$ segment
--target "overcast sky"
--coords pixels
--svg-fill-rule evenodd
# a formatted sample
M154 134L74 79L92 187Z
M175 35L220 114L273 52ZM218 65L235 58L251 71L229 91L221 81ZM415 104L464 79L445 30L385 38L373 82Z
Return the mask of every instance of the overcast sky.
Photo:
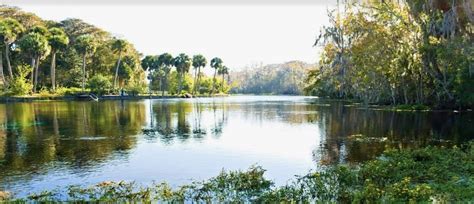
M66 0L25 1L3 0L5 4L18 6L24 10L35 13L45 19L59 21L68 18L79 18L106 30L133 43L138 50L145 55L169 52L175 55L182 52L192 55L199 53L203 54L209 59L215 56L221 57L227 66L235 70L253 64L261 62L265 64L278 63L294 60L299 60L311 63L317 62L318 48L311 47L321 26L327 23L326 10L331 7L326 0L320 1L298 0L291 1L277 0L271 5L268 0L240 1L245 3L237 3L231 0L201 0L202 4L197 4L198 1L180 0L174 3L170 0L153 1L145 0L139 0L132 4L119 0L114 4L107 0L100 3L90 0L81 1L81 3L70 3Z

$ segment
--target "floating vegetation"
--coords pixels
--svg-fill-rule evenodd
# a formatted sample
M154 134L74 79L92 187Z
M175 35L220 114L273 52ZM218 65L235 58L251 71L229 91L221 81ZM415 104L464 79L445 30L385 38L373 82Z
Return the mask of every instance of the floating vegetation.
M9 202L96 202L127 203L131 202L208 203L281 203L354 202L358 203L373 202L453 202L460 201L469 202L474 200L474 141L464 146L448 148L438 147L430 147L414 150L389 150L378 158L355 166L339 165L326 167L318 171L311 172L303 176L298 176L286 185L275 187L273 182L264 177L265 170L258 166L253 166L245 171L223 171L217 176L204 181L194 182L174 188L166 183L157 183L147 186L141 186L133 182L117 181L106 181L87 187L75 185L66 188L32 194L24 198L12 198L8 192L0 191L0 199Z

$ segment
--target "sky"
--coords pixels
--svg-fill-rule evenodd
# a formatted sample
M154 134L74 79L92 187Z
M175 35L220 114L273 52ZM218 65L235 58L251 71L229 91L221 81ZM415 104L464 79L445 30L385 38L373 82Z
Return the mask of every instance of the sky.
M34 1L2 0L4 4L17 6L26 11L33 12L44 19L60 21L69 18L79 18L112 33L133 43L138 50L145 55L154 55L168 52L174 55L185 52L189 55L202 54L209 60L213 57L220 57L229 68L236 70L252 65L261 63L265 64L282 63L294 60L299 60L314 64L317 60L319 49L312 46L321 27L327 23L326 10L332 6L326 1L292 0L294 1L277 0L270 4L268 0L243 0L239 2L232 0L174 0L158 0L151 2L147 0L137 0L132 4L123 0L117 0L113 3L107 0L99 1L85 0L80 3L69 2L65 0L38 0Z

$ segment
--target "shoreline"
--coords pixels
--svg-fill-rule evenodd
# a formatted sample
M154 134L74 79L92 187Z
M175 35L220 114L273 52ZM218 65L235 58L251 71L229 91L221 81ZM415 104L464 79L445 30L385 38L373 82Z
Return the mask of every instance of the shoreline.
M46 101L93 101L86 98L82 98L78 96L69 95L67 96L18 96L4 97L0 97L0 103L23 102ZM175 99L179 98L183 99L196 98L224 97L230 96L228 95L221 94L217 95L208 96L204 95L188 97L175 95L169 95L165 96L157 95L144 95L128 96L112 95L108 95L98 96L99 100L131 100L154 99Z

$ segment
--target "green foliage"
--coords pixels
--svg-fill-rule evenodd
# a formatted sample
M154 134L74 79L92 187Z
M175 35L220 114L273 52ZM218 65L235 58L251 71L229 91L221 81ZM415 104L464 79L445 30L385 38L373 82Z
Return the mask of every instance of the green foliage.
M50 35L48 36L48 40L51 47L56 50L60 49L64 49L69 43L69 39L64 31L60 28L51 28L49 31Z
M95 41L93 36L88 34L87 34L79 36L75 41L75 44L74 44L77 51L82 54L85 55L96 52L97 46L97 42Z
M31 92L33 86L31 83L27 81L26 77L32 70L32 68L28 65L21 65L17 67L17 75L11 82L8 90L8 94L20 96L26 95Z
M12 18L6 18L0 20L0 37L3 42L6 43L10 44L10 43L14 42L20 33L24 32L24 29L22 25L16 20Z
M127 83L127 86L125 86L125 91L131 95L135 96L136 95L146 93L147 89L147 88L146 84L141 81L135 80L130 81L132 82Z
M182 76L177 72L176 71L172 71L169 75L168 82L169 80L169 87L168 91L172 94L180 95L186 93L190 93L192 92L193 84L193 78L188 74L186 74ZM179 92L180 90L180 85L181 87L181 92Z
M23 52L32 57L43 56L45 56L49 54L50 50L50 46L49 46L47 37L39 33L35 32L30 32L24 36L19 40L18 44Z
M76 95L83 92L81 88L73 87L57 87L55 93L56 95L61 96L71 96Z
M112 87L111 80L109 77L104 76L100 74L93 76L88 82L88 88L90 88L91 92L101 95L106 93L110 91Z
M424 9L433 5L426 1L402 2L388 1L384 3L374 1L369 3L347 4L342 12L338 10L329 13L330 26L324 27L315 45L323 45L323 51L319 63L320 67L310 72L308 77L306 90L307 94L337 98L359 99L365 103L392 104L420 104L442 108L467 107L472 107L473 80L472 69L473 56L472 39L472 21L466 20L453 21L452 19L461 19L467 17L453 10L457 7L450 7L451 2L446 2L448 11L442 11L438 8ZM455 28L460 30L451 30Z

